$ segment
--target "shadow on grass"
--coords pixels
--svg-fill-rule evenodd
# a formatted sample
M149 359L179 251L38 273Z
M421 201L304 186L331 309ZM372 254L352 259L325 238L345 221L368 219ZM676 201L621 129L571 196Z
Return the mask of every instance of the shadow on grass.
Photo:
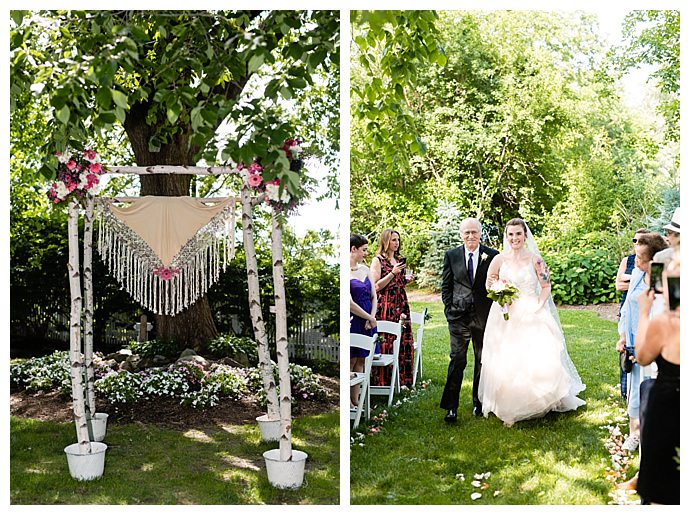
M10 421L10 500L12 504L337 504L339 500L339 470L338 413L294 419L293 448L308 453L303 487L297 490L279 490L269 484L262 455L264 451L278 447L278 443L263 443L257 426L215 426L182 432L136 423L109 427L105 441L108 445L104 475L95 481L77 482L70 477L63 448L75 441L73 424L62 424L12 417Z

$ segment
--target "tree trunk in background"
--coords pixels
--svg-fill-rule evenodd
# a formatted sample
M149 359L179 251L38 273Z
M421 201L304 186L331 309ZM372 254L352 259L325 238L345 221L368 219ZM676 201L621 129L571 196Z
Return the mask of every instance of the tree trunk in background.
M162 146L158 152L149 152L148 143L155 130L146 123L147 104L134 104L127 116L124 126L134 152L137 166L168 165L178 166L195 165L192 158L198 149L190 146L191 127L175 135L172 142ZM188 308L174 316L164 315L155 315L154 328L159 339L173 340L181 345L193 348L198 351L205 349L208 342L218 335L208 300L205 294ZM190 194L191 175L174 175L141 175L141 196L151 195L160 196L186 196Z

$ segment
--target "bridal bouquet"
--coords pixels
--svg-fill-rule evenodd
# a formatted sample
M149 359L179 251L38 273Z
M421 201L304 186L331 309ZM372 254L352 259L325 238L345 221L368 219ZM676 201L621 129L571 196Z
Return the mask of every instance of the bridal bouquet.
M508 307L518 296L520 290L514 285L502 279L498 279L487 292L487 296L501 306L503 314L504 320L509 320Z

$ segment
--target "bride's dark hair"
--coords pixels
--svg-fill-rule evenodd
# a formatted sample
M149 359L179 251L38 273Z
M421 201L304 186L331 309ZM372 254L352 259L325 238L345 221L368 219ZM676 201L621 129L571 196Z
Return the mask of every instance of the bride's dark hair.
M526 224L523 219L519 218L514 218L510 220L509 220L506 225L506 231L509 226L516 226L518 225L522 227L525 235L527 235L527 228Z

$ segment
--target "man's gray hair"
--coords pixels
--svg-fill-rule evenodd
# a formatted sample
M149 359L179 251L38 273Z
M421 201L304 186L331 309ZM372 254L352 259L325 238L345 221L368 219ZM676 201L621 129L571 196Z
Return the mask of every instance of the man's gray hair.
M461 233L463 231L463 227L470 223L474 225L478 228L479 233L481 234L482 230L482 225L480 221L476 218L472 217L468 217L468 218L463 219L460 224L460 229Z

